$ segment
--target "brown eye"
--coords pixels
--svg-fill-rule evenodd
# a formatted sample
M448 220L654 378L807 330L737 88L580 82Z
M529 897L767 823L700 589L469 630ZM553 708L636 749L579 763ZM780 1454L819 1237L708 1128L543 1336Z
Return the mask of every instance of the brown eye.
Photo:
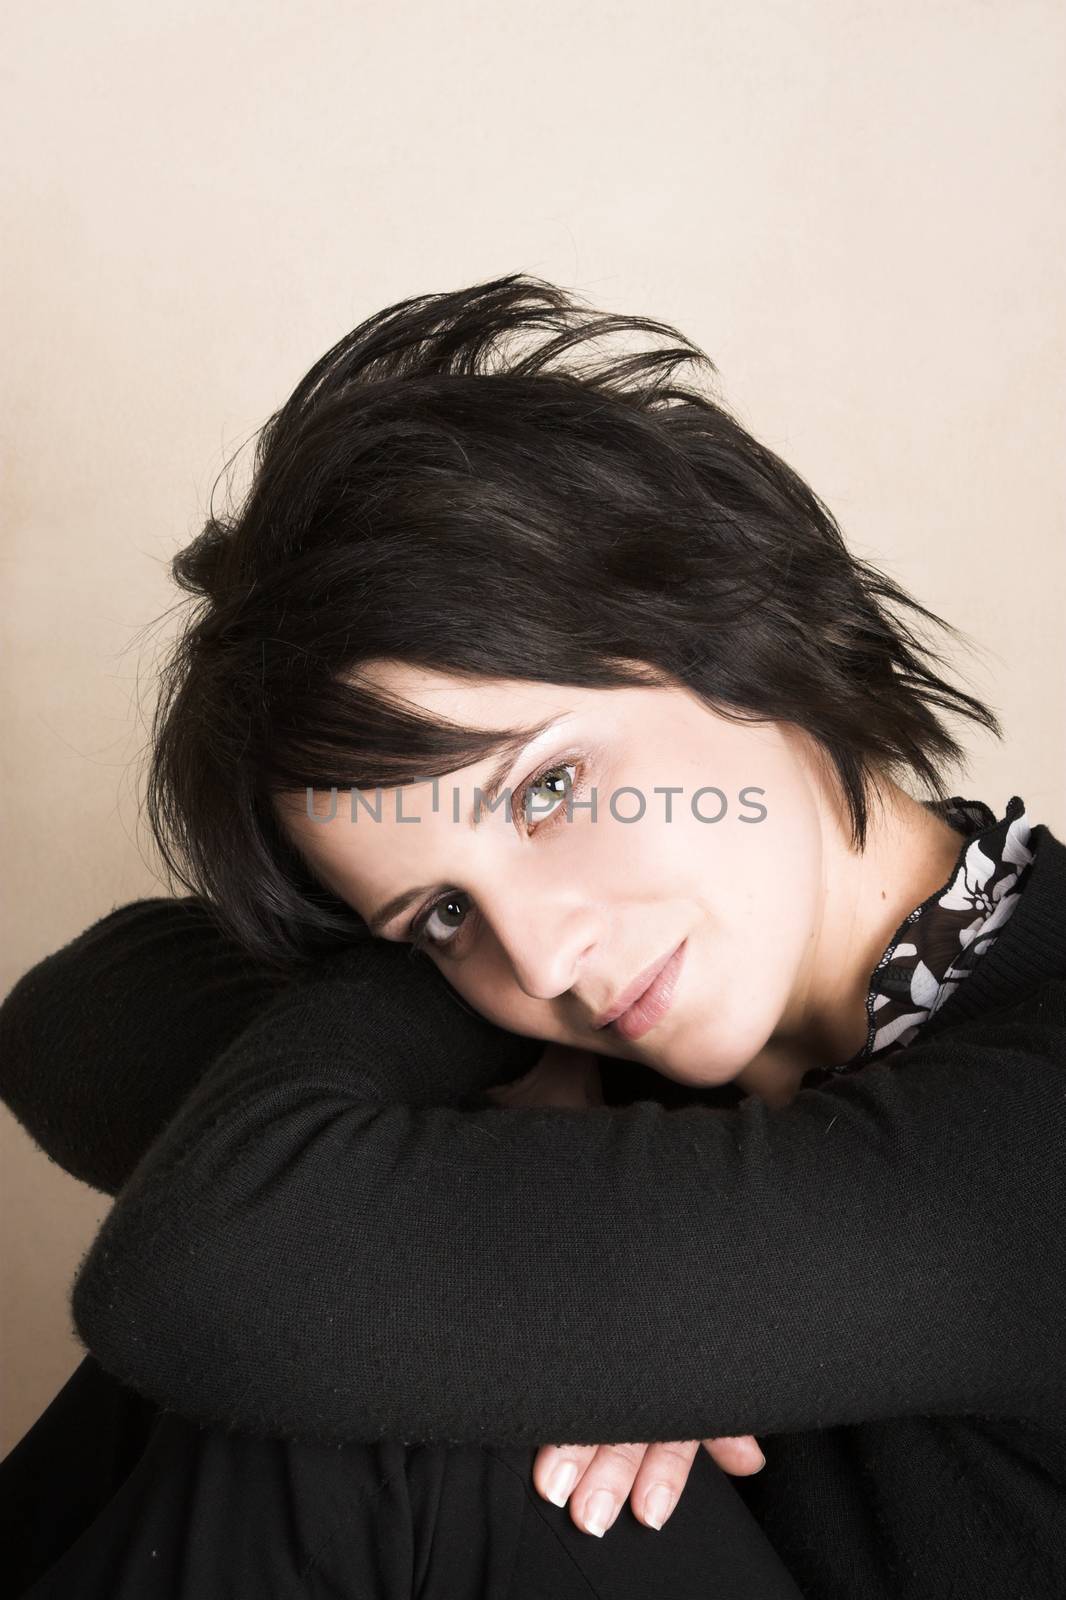
M453 891L435 901L411 929L412 943L420 949L444 946L451 943L456 933L460 931L466 915L469 897L458 891ZM440 937L432 929L433 918L441 918L441 925L448 936Z
M513 809L521 807L531 832L560 815L560 803L566 801L575 787L577 773L584 770L582 761L562 762L557 760L536 773L522 785L515 799ZM407 931L412 947L419 950L445 949L455 943L472 922L470 897L461 891L448 891L418 916Z
M542 823L556 813L558 807L552 802L565 801L573 788L575 779L564 775L572 772L576 774L576 763L557 763L543 769L526 783L520 793L520 804L528 822L532 824Z

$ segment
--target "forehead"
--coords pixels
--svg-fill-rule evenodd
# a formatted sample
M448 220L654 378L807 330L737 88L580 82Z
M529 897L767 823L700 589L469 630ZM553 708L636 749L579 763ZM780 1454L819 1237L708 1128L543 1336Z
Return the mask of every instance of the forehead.
M442 858L457 860L470 846L469 829L454 822L452 785L460 792L462 815L476 786L500 758L491 753L477 763L441 780L439 809L434 813L429 780L396 790L366 791L366 806L355 803L356 821L352 820L352 797L348 791L315 790L310 803L306 790L275 797L279 819L318 877L364 915L398 890L440 871ZM377 660L360 664L350 677L421 708L430 716L476 729L523 728L534 740L533 757L542 754L539 746L568 737L567 728L582 728L599 743L624 738L635 714L639 724L662 726L661 686L634 685L613 689L544 683L533 680L475 678L445 673L407 663Z
M490 753L479 762L441 780L443 797L434 814L430 781L408 783L401 789L365 790L365 805L353 800L350 791L306 790L274 796L279 820L320 879L365 914L365 899L376 905L384 897L398 866L415 875L441 843L456 844L451 835L467 831L452 825L452 782L465 796L500 756ZM408 663L377 660L360 664L349 678L418 707L432 718L474 729L522 728L534 739L542 725L568 717L596 692L527 680L487 679L448 674Z
M477 729L488 729L511 724L531 724L562 713L598 691L530 680L475 677L446 673L404 662L377 660L360 664L355 679L416 705L441 720Z

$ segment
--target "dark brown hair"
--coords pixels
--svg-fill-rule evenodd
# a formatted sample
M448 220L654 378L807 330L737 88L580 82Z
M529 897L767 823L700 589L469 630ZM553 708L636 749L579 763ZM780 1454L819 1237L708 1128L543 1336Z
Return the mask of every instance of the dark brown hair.
M904 611L964 637L847 549L833 516L801 478L698 386L681 385L674 374L688 363L706 378L715 364L672 327L643 317L600 314L550 282L515 274L454 292L408 298L367 319L320 358L258 434L251 485L238 511L215 517L171 562L177 584L197 597L163 668L152 729L146 808L154 837L173 878L208 902L223 925L255 958L281 968L368 933L359 915L317 882L279 824L272 796L309 787L387 788L449 774L529 735L530 729L471 730L438 721L360 681L359 663L386 657L447 673L604 687L659 680L686 685L721 715L792 723L813 735L839 780L857 850L865 848L870 777L912 772L936 799L947 796L940 769L964 754L936 709L966 716L1001 738L994 712L932 670L945 662L907 627ZM601 348L614 335L639 336L628 352Z

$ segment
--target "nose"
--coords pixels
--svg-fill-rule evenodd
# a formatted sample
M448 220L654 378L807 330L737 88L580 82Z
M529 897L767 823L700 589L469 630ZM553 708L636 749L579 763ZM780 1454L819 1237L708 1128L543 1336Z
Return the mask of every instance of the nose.
M533 875L520 885L497 883L489 894L480 896L482 911L512 968L517 985L532 999L552 1000L572 989L604 932L604 909L572 884L552 883L542 873Z

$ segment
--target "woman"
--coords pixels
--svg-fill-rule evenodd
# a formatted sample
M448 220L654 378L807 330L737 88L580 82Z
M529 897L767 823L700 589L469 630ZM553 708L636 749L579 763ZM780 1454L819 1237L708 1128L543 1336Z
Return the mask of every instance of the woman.
M829 511L788 467L673 370L702 354L664 324L589 314L557 288L518 275L389 307L326 353L262 432L247 501L174 558L175 578L199 599L163 673L146 804L164 858L191 897L122 907L26 975L0 1010L5 1098L42 1145L79 1176L119 1194L71 1292L74 1323L113 1407L150 1402L154 1472L153 1515L209 1480L240 1510L197 1547L200 1590L268 1524L269 1483L316 1482L303 1503L329 1510L294 1568L309 1583L346 1497L314 1475L354 1473L360 1533L343 1566L352 1593L1053 1595L1066 1559L1066 1391L1061 1362L1066 1034L1066 847L1013 796L1003 815L946 791L942 769L963 755L939 710L1000 732L992 711L942 679L900 613L940 621L847 549ZM40 1544L26 1566L35 1600L88 1549L171 1595L128 1530L146 1492L133 1467L134 1498L90 1506L73 1544ZM582 364L581 347L619 331L666 335L671 345ZM16 1482L36 1482L51 1449L47 1415L14 1455ZM205 1511L165 1523L170 1573L185 1565ZM99 1474L121 1496L130 1452ZM520 355L506 341L539 328L550 336Z

